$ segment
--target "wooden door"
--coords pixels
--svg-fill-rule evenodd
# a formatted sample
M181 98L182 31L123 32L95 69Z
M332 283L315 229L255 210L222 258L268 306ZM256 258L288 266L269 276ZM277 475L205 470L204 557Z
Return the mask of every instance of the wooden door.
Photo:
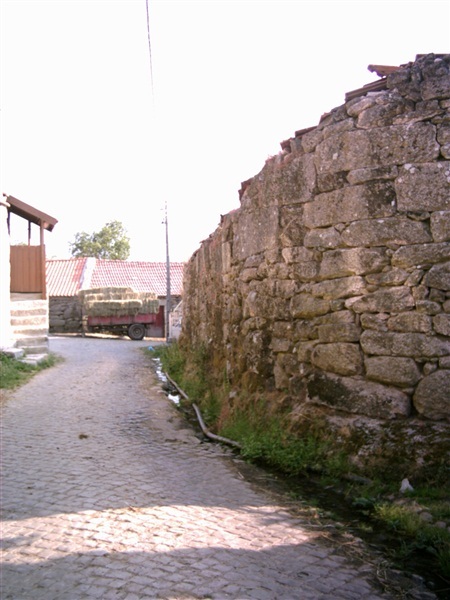
M41 293L45 295L45 248L42 246L30 246L25 245L21 246L11 246L10 250L11 272L11 293Z

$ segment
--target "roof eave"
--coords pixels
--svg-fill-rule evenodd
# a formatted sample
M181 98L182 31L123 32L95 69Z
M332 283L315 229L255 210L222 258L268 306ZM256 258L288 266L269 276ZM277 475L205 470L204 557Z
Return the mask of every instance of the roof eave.
M49 231L53 230L54 226L58 223L57 219L43 212L20 200L12 196L7 196L6 200L9 205L8 211L37 225Z

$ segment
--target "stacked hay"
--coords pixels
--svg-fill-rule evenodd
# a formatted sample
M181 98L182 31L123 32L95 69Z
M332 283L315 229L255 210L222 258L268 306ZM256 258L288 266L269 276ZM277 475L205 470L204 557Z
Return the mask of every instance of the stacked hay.
M159 309L159 303L156 294L148 292L136 292L132 288L122 287L104 287L81 290L78 294L83 306L83 313L87 316L125 316L130 315L135 316L140 314L157 313Z

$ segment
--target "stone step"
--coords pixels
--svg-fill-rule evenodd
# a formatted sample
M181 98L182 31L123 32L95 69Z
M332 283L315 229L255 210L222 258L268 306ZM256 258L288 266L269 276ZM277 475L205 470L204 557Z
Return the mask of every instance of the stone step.
M24 308L19 309L11 310L11 319L15 319L19 321L22 319L48 319L48 310L41 308L31 308L29 311Z
M12 348L4 348L0 351L4 354L12 358L19 359L23 357L24 355L24 350L20 348L14 347Z
M19 302L39 300L43 301L42 294L43 293L34 293L26 292L28 293L20 292L11 292L10 296L11 302Z
M30 336L25 335L16 338L16 344L23 348L23 344L27 345L32 344L39 343L37 344L44 343L48 343L49 338L46 332L40 332L36 335L28 335Z
M48 334L49 326L48 300L36 299L25 300L19 298L11 303L11 326L14 337L16 341L16 346L24 351L27 356L34 355L48 354L49 350Z
M11 311L20 310L48 310L48 300L36 299L34 298L30 300L16 300L11 302Z
M36 366L48 358L48 352L44 352L42 353L32 354L28 354L19 360L24 363L29 364Z
M16 339L16 346L24 351L26 355L35 354L48 353L49 349L49 341L47 335L41 335L39 336L26 336Z
M29 315L36 316L44 316L48 315L48 311L47 307L31 307L29 308L22 306L22 302L20 308L11 308L11 316L17 318L25 317Z
M29 325L22 327L12 327L12 332L14 336L14 339L29 338L36 338L47 337L48 333L47 327L41 327L43 326L36 327L32 327Z
M24 358L25 358L30 355L40 354L44 354L48 355L49 351L48 345L36 345L32 346L22 347L25 355Z
M48 331L48 323L47 319L39 318L40 319L30 318L24 318L22 319L11 319L11 328L19 334L21 331L25 332L26 330L41 331Z

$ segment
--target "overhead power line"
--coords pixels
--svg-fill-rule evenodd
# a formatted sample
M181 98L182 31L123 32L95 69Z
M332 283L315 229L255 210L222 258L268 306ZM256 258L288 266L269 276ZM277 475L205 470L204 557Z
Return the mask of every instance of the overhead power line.
M153 78L152 55L151 42L150 27L149 8L149 4L148 0L146 0L146 4L147 24L148 42L149 54L149 58L150 74L151 84L152 98L154 102L154 93Z

